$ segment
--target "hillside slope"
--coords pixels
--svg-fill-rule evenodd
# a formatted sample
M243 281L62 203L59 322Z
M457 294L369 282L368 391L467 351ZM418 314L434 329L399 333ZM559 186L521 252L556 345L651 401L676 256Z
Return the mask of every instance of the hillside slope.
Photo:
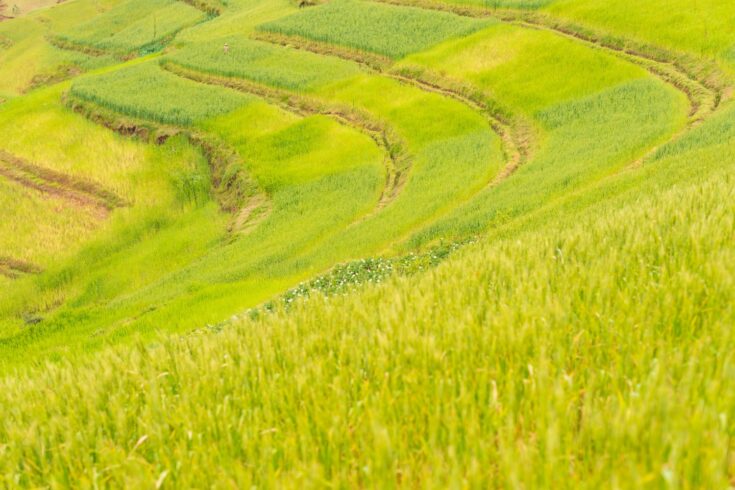
M0 23L0 235L0 427L0 472L4 486L341 487L727 487L734 479L735 392L730 388L735 264L733 190L735 106L731 99L735 64L734 6L703 0L692 11L685 2L600 2L593 0L333 0L302 8L287 0L103 0L70 0L54 6L38 5Z

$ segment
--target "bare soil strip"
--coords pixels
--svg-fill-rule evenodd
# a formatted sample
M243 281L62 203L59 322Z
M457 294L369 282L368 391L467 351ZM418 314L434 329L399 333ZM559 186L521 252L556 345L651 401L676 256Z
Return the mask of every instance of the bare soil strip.
M90 208L102 217L116 208L127 206L126 201L111 191L104 188L98 184L42 167L28 162L0 149L0 175L16 182L26 187L86 208Z
M61 50L72 51L95 57L100 57L108 55L114 55L114 53L80 43L75 42L56 36L47 36L46 39L51 45Z
M406 144L393 128L364 111L340 104L329 103L239 78L224 77L198 71L170 61L165 61L161 65L164 69L182 77L201 83L223 86L258 96L288 111L302 116L311 115L323 115L331 118L343 125L354 129L370 137L384 153L384 165L386 169L386 182L376 208L378 210L384 208L397 198L405 183L413 160L406 150Z
M235 233L242 233L253 228L270 213L270 200L248 174L244 163L237 152L220 140L210 135L179 127L161 125L151 121L128 118L90 102L79 99L67 94L65 100L66 106L93 122L124 136L159 145L164 144L169 138L180 135L188 139L190 143L201 150L209 165L211 173L213 195L222 210L233 215L229 231Z
M305 37L293 35L287 35L262 31L256 31L251 34L251 38L257 40L274 44L301 49L319 54L331 56L355 62L371 70L380 72L384 71L393 64L393 60L387 57L354 49L312 40Z
M41 269L37 266L33 264L8 257L0 256L0 276L4 276L11 279L15 279L28 274L36 274L41 272Z

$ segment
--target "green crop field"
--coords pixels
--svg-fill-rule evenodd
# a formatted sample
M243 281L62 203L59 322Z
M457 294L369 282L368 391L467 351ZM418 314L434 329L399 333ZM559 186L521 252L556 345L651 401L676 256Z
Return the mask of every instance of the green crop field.
M0 454L0 488L733 488L735 480L735 32L735 7L726 2L559 0L65 0L0 1Z
M204 19L204 13L187 4L173 0L127 0L89 22L58 34L59 40L77 45L81 48L88 47L95 49L124 53L153 46L188 26L194 25Z
M428 12L417 9L406 9L351 0L337 0L304 12L286 17L261 25L262 30L288 35L296 35L314 39L322 42L345 45L352 48L362 49L395 58L400 58L412 52L423 50L445 39L471 33L483 27L489 22L463 18L439 12Z

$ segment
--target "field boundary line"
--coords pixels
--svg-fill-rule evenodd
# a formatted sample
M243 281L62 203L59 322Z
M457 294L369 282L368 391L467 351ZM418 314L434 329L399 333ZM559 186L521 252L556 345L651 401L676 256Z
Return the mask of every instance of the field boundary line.
M258 40L323 55L336 57L357 63L373 74L392 79L404 85L412 86L424 92L434 93L454 100L466 106L486 119L490 127L500 138L505 161L505 167L485 184L460 201L446 206L427 221L447 215L450 211L490 188L494 188L513 175L520 167L532 158L536 143L535 125L519 115L515 115L504 109L487 94L460 82L432 73L422 67L391 67L393 61L389 59L380 63L373 62L373 54L351 48L343 48L298 36L276 35L257 33L251 37ZM393 244L400 244L409 238L412 232L408 231Z
M190 5L196 9L201 11L210 16L217 17L222 14L222 8L204 0L178 0L181 2Z
M37 274L43 271L42 269L34 264L5 256L0 256L0 275L12 279L17 279L24 275Z
M409 85L425 92L435 93L459 102L484 116L492 130L500 137L506 164L503 170L489 182L487 186L495 186L513 174L517 169L531 158L534 145L535 135L531 123L516 115L510 115L507 110L501 109L489 96L465 85L458 81L446 78L419 67L392 67L393 61L388 58L351 48L344 48L319 41L315 41L304 37L270 33L261 31L254 34L253 39L311 52L317 54L336 57L357 63L374 73L393 79L405 85Z
M385 72L385 75L402 83L413 86L421 90L442 95L461 103L474 111L484 115L493 131L500 137L503 154L506 164L500 173L495 176L487 185L491 187L499 184L512 175L515 171L532 158L535 136L531 123L520 116L508 113L497 106L487 94L459 81L448 78L418 66L410 66L402 65Z
M0 175L23 186L57 198L62 199L80 206L93 209L99 217L104 217L114 209L129 206L128 202L113 192L96 183L33 164L19 157L0 149Z
M227 230L232 233L244 233L250 231L263 221L271 212L271 201L267 195L247 172L245 164L237 152L223 141L208 134L180 127L160 124L147 120L132 118L107 109L95 103L79 98L67 93L64 97L64 104L71 110L81 115L94 123L107 128L123 136L158 145L164 144L169 138L181 135L201 151L207 162L211 173L213 195L221 210L232 215L232 220Z
M679 55L655 46L609 35L605 33L560 20L546 14L504 8L492 9L476 6L455 5L435 0L369 0L379 3L453 13L462 16L476 18L495 18L507 23L524 28L547 31L595 49L601 50L640 67L686 96L690 107L686 126L673 134L666 142L651 148L640 158L631 163L631 167L639 167L654 156L661 146L677 141L690 129L698 125L715 113L723 103L731 97L733 90L729 82L729 77L713 63L703 61L688 55Z
M407 146L405 142L391 126L368 113L342 104L327 103L321 100L264 85L242 78L223 76L201 71L171 60L165 60L160 63L163 69L177 75L199 83L222 86L257 96L287 111L301 116L312 115L321 115L326 116L371 138L384 154L384 166L386 170L386 181L377 204L373 213L385 208L399 196L405 184L414 159L406 150Z
M303 36L282 34L273 32L256 30L250 36L251 39L292 48L300 49L318 54L336 57L357 63L372 71L379 72L383 72L389 68L395 61L387 57L372 53L352 48L335 45L320 41L316 41Z

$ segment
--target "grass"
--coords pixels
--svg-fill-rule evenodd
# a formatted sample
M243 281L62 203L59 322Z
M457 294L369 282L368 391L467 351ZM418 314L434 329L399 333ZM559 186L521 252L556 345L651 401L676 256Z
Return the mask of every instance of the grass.
M645 71L602 52L591 49L552 33L502 24L463 38L446 42L432 49L406 58L403 64L424 66L454 78L465 80L480 88L487 90L503 104L530 114L554 104L587 96L628 80L645 77Z
M0 225L0 248L5 256L38 264L47 264L60 255L79 247L99 225L99 217L93 212L57 199L48 200L39 192L27 189L0 176L0 204L7 213L11 213L11 218L3 219Z
M258 25L280 18L286 15L297 11L297 3L287 0L228 0L228 7L222 15L205 23L201 23L180 33L176 39L176 44L206 43L214 40L228 37L248 35L254 31Z
M305 52L299 52L281 47L255 41L251 41L241 37L228 37L214 42L198 43L179 51L167 57L179 65L222 76L248 79L252 81L277 88L286 89L300 92L307 91L357 75L361 72L354 64L341 60ZM223 50L224 43L229 45L229 51L226 55Z
M3 148L11 153L42 166L62 173L97 182L128 200L140 203L155 202L164 194L165 186L152 175L146 173L146 167L155 150L134 142L127 141L66 110L59 102L62 91L58 88L39 91L30 96L15 99L1 108L0 131L4 135ZM55 145L43 145L35 144L38 140L53 136Z
M697 85L648 71L631 59L542 27L358 0L336 0L301 9L292 0L213 0L198 7L171 0L76 0L0 22L0 149L69 182L86 181L120 195L125 205L105 213L0 179L0 487L309 488L727 488L735 479L733 352L735 104L724 98L717 111L700 110L693 125L687 92ZM454 0L511 16L507 9L532 9L527 18L674 63L725 97L735 37L726 26L735 9L705 0L696 5L565 0ZM508 134L528 158L511 174ZM707 103L708 89L690 97Z
M73 350L103 345L115 338L132 337L158 323L162 321L179 330L221 319L223 315L252 306L288 285L297 283L308 274L307 263L295 261L288 264L287 258L332 230L343 227L375 205L383 178L379 152L370 139L353 130L345 129L325 117L301 119L262 103L252 103L230 115L208 122L206 126L239 151L252 174L269 195L272 211L258 228L236 240L227 240L221 217L213 220L208 234L199 235L193 231L207 219L212 220L210 207L204 207L192 216L177 218L166 212L159 218L149 213L146 221L128 224L132 231L115 230L116 235L133 236L124 242L108 235L77 258L49 275L46 281L28 285L39 298L66 296L66 307L53 311L45 320L43 330L23 329L16 324L19 312L45 306L38 300L33 307L12 298L6 303L7 319L4 348L9 355L22 343L42 357L61 353L49 330L56 330ZM160 251L182 247L187 250L193 237L197 243L196 255L172 253L168 260L161 260ZM168 306L151 310L132 324L127 321L130 312L156 303ZM191 306L190 315L181 318L176 305L184 299ZM243 124L251 120L263 120L266 126ZM213 308L211 301L214 296L222 303ZM46 332L41 340L35 336L42 330ZM281 240L285 233L291 238L287 241ZM137 277L144 269L143 282ZM342 145L327 144L337 141Z
M183 126L190 125L194 122L231 111L250 102L250 97L222 88L210 88L182 79L162 70L154 63L146 63L105 74L80 80L74 83L70 92L73 96L135 118L147 119L163 123Z
M185 3L172 0L156 0L152 1L128 0L118 5L87 23L68 31L62 32L57 36L60 40L85 47L125 54L138 51L155 50L185 27L193 25L205 19L204 13Z
M555 106L537 114L537 118L546 134L543 146L539 148L532 164L522 167L512 178L498 186L478 195L455 211L412 237L409 245L416 246L429 242L437 236L463 236L467 234L480 233L513 221L538 209L553 200L615 171L637 158L644 149L674 131L684 116L682 100L659 83L646 80L634 81L581 100Z
M583 2L572 0L556 1L548 7L549 12L565 18L665 47L707 57L712 56L723 57L734 44L727 28L735 19L735 14L729 5L715 0L705 0L694 3L679 0L669 1L657 0L641 3L630 0L624 0L611 5L607 2L596 0Z
M457 37L471 33L488 25L489 21L479 21L439 12L429 12L411 8L404 8L378 4L373 4L352 0L339 0L262 25L258 29L281 34L300 36L315 40L368 51L394 58L400 58L410 53L423 50L448 38Z
M81 53L62 51L48 44L44 39L45 28L32 18L25 17L16 21L0 24L0 35L9 40L7 49L0 49L0 63L4 67L0 76L0 91L12 94L22 93L37 84L45 81L63 78L76 71L101 65L108 60L94 59Z
M353 296L328 300L316 298L287 312L245 322L218 335L197 336L100 354L94 364L65 364L4 379L0 397L8 409L0 430L7 444L0 468L7 481L24 485L78 482L114 486L148 486L164 480L169 485L316 487L326 484L379 487L400 485L447 486L593 488L612 485L652 488L685 482L702 487L726 487L733 467L729 454L733 392L726 380L731 374L732 324L733 202L731 177L721 173L601 215L587 215L576 226L541 230L507 241L481 244L417 280L396 280ZM627 252L599 254L600 248Z

